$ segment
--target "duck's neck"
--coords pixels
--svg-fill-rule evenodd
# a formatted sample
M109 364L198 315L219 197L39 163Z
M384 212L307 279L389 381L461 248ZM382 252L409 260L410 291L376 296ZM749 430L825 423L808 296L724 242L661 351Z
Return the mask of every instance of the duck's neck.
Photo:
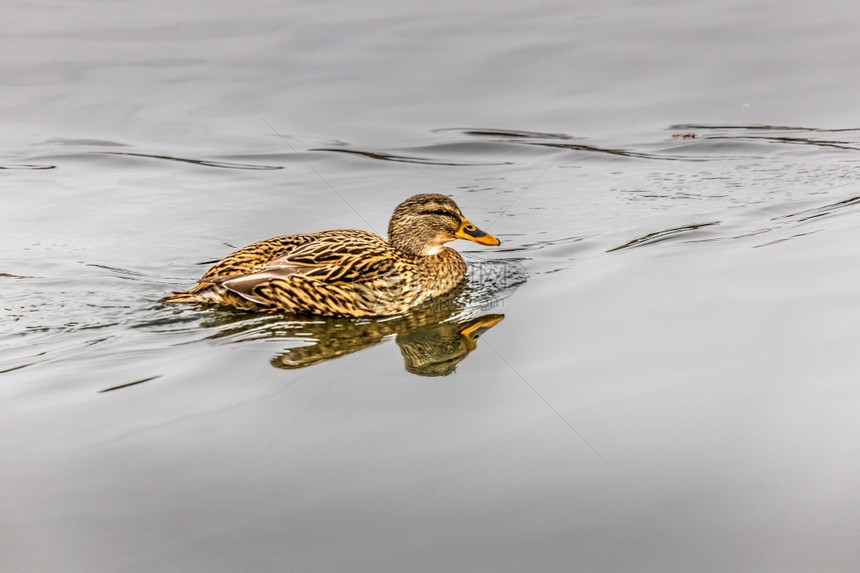
M389 224L388 241L389 245L400 252L415 256L434 256L442 252L445 247L445 242L440 240L439 231L419 225L410 225L405 227L401 225Z
M446 248L444 243L438 243L420 240L416 240L412 237L406 236L404 237L395 235L389 237L388 242L391 247L400 252L413 256L426 257L435 256L443 252Z
M418 264L426 271L428 276L433 277L433 281L439 283L438 286L442 286L443 290L449 290L461 282L465 275L467 267L465 261L459 252L454 249L443 246L437 254L431 256L417 257Z

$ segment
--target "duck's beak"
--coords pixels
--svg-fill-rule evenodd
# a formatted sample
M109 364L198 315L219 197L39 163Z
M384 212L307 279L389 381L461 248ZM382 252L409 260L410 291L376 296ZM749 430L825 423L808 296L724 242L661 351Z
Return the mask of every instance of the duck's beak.
M455 235L458 238L469 240L480 244L494 246L500 245L500 241L493 236L477 228L475 225L465 218L461 216L461 224Z

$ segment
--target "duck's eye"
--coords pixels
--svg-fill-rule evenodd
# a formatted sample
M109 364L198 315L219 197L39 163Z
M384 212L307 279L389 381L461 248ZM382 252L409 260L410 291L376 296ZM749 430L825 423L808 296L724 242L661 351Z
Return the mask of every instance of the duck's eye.
M430 215L442 217L446 217L458 220L459 222L459 217L454 213L445 210L439 209L430 209L421 212L422 215Z

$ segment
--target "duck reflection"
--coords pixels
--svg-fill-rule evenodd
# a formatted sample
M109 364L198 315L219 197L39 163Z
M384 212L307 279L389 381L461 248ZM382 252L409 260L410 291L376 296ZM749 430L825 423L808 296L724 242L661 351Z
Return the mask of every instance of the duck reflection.
M273 366L286 369L300 368L341 356L375 345L392 335L400 350L407 372L423 376L443 376L454 372L456 366L476 348L478 336L503 320L503 315L492 314L464 320L453 319L438 323L416 321L410 316L384 322L355 323L339 325L335 329L329 324L314 324L304 330L312 342L308 345L286 349L271 360Z
M503 314L484 314L477 317L474 310L468 310L462 287L447 295L402 316L379 319L356 319L325 317L305 317L294 315L264 316L256 315L249 319L247 315L231 311L219 312L217 318L207 322L206 326L220 329L212 338L230 337L240 339L281 339L293 343L270 360L273 366L284 369L298 369L350 354L378 344L391 336L399 348L407 371L420 376L444 376L454 372L458 364L476 349L478 337L504 319Z
M496 314L490 314L459 322L449 322L426 326L411 332L397 335L395 339L404 359L406 370L414 374L425 376L444 376L453 372L459 362L466 358L477 346L477 339L485 332L503 320L504 315Z
M447 294L397 317L373 318L342 318L280 314L253 314L232 310L209 310L210 316L201 326L217 330L210 338L229 338L234 341L255 340L283 340L286 347L270 360L273 366L284 369L298 369L350 354L378 344L392 337L401 352L407 372L422 376L444 376L454 372L458 364L477 348L478 337L504 320L504 315L489 312L515 291L527 279L527 272L516 259L500 261L471 260L467 280Z

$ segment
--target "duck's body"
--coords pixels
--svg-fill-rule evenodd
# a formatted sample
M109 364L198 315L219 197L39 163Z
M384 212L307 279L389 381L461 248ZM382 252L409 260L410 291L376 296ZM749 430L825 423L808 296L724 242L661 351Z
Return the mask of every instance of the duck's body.
M163 302L193 302L226 305L241 309L352 317L397 315L452 290L465 276L466 264L458 252L443 244L460 236L484 244L498 245L498 240L480 231L464 218L454 202L440 194L415 195L397 207L389 226L389 240L364 230L336 230L317 233L281 236L257 242L238 250L214 265L193 288L164 297Z

